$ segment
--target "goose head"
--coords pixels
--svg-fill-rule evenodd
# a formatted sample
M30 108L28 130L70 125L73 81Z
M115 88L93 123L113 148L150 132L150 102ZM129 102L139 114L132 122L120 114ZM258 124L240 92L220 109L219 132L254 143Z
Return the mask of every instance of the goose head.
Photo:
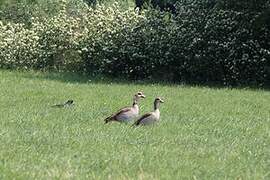
M154 104L154 108L155 110L159 108L160 103L164 103L164 101L161 97L157 97L156 99L155 97Z
M138 92L135 94L133 99L136 104L140 99L142 99L146 97L143 93L139 91L140 92Z

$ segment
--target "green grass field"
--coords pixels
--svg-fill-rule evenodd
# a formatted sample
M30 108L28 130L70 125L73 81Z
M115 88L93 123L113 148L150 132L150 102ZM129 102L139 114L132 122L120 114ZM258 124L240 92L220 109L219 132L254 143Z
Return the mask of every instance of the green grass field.
M71 74L5 71L0 70L0 179L238 179L270 179L270 91L260 90L197 87L144 83L131 83L94 79ZM164 97L165 102L161 107L161 121L158 125L151 127L130 128L130 124L112 123L108 125L103 125L103 119L112 112L124 106L131 104L133 94L138 90L142 90L148 98L141 101L141 113L152 110L153 99L157 96ZM74 99L76 105L72 108L57 109L49 107L56 103L62 102L68 99Z

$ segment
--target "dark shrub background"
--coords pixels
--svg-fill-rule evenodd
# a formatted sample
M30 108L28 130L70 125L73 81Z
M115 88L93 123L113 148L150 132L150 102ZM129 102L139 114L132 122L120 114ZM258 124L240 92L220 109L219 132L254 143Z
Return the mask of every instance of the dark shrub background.
M177 15L173 16L165 12L161 13L157 11L147 11L145 15L147 20L139 22L135 27L126 28L112 34L109 32L105 35L104 42L94 49L99 49L98 53L101 55L95 65L101 68L100 71L113 76L122 76L134 79L141 79L151 77L166 80L202 83L209 82L220 82L227 85L254 84L265 84L269 83L269 23L266 18L269 14L269 5L266 1L262 1L255 6L251 6L254 2L238 4L227 1L192 1L186 0L177 2ZM90 59L96 54L92 54L87 57Z

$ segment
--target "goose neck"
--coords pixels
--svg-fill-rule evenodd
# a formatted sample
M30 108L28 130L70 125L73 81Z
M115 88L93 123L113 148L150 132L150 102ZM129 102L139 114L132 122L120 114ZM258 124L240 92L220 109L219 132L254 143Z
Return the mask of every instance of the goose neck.
M154 102L154 110L158 110L159 106L159 103L158 102Z

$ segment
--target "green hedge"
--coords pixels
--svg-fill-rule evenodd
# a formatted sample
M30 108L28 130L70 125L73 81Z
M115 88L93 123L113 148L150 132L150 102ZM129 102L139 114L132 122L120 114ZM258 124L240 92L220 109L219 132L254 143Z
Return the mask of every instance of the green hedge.
M0 25L0 67L5 68L18 68L51 69L91 73L100 73L112 76L134 79L152 78L177 82L194 82L199 83L212 82L223 83L227 85L253 84L258 85L269 85L270 79L270 47L269 43L270 35L269 25L266 17L270 6L266 5L259 11L239 11L218 5L209 7L209 1L200 1L182 0L177 2L177 16L155 10L146 10L139 14L132 8L123 11L116 3L111 7L97 6L94 10L78 1L76 6L71 6L71 1L61 0L58 4L56 13L49 17L33 16L25 23L20 24L17 22L4 20Z

